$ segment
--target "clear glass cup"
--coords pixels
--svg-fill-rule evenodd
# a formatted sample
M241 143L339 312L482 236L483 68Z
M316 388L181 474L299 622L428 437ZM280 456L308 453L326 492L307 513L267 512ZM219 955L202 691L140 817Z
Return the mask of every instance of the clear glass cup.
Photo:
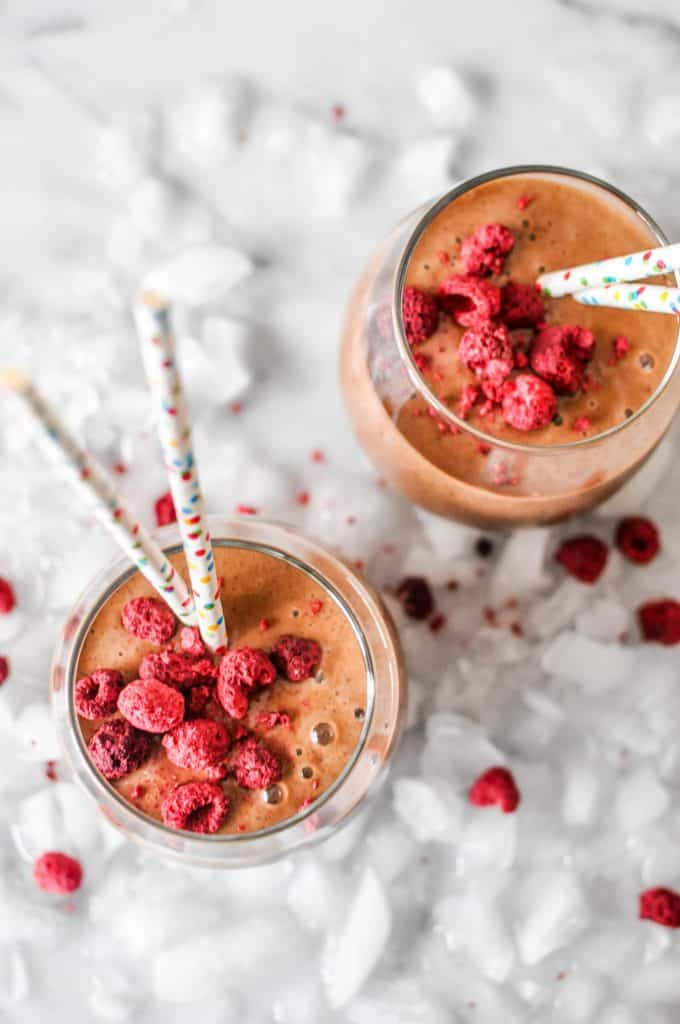
M358 745L340 776L319 798L290 818L258 832L223 835L203 835L173 830L130 805L93 767L88 756L75 711L74 690L79 654L95 616L113 592L137 571L122 555L93 578L68 616L55 653L51 673L51 696L60 742L78 780L98 804L106 818L133 839L160 853L190 864L217 867L251 866L284 856L297 847L322 840L335 832L365 800L375 793L386 776L386 766L398 742L406 704L406 680L401 652L392 620L375 592L355 571L289 526L269 522L234 520L210 516L209 521L213 544L246 547L283 559L310 575L342 609L352 625L364 658L367 683L365 717ZM158 538L168 555L182 550L178 528L173 525L158 531Z
M661 383L647 401L625 422L601 434L551 446L514 443L488 434L463 420L435 395L414 362L413 353L406 340L401 319L402 296L410 257L424 230L448 204L467 191L497 178L511 176L551 176L602 191L640 218L654 244L668 244L665 235L648 214L629 197L607 183L583 173L559 167L532 165L504 168L467 180L433 203L424 204L397 225L372 258L354 292L347 313L340 354L340 379L346 407L359 443L386 481L412 502L439 515L486 528L552 523L596 506L622 486L645 461L666 432L680 401L680 335ZM461 442L488 449L484 462L484 478L455 476L434 465L406 440L396 425L396 412L414 394L423 397L443 423L462 433Z

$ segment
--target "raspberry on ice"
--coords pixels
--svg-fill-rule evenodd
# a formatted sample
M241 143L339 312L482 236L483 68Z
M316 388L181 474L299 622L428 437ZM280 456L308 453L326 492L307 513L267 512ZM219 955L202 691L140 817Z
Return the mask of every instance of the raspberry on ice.
M660 541L658 529L652 521L644 517L629 517L623 519L618 526L616 534L616 544L623 555L631 561L640 564L645 564L649 562L656 556L660 549Z
M596 582L605 568L608 558L608 547L604 542L595 536L587 535L581 535L569 538L562 542L555 556L556 561L572 576L584 583L589 584Z
M422 577L406 577L397 585L396 595L402 606L406 615L410 618L418 621L427 620L434 610L434 600L430 586L426 579Z
M680 928L680 895L674 891L663 887L649 888L640 894L639 901L639 918L645 920L649 920L669 928Z
M79 888L82 882L83 874L82 866L78 860L64 853L56 851L48 851L39 856L35 862L33 869L33 877L37 886L44 891L59 894L65 894L74 892Z
M680 643L680 603L673 599L666 598L647 602L638 608L638 619L643 636L645 640L671 646Z
M498 806L503 813L511 813L516 810L520 802L520 794L513 776L506 768L497 766L489 769L477 778L469 790L469 799L472 804L478 806Z

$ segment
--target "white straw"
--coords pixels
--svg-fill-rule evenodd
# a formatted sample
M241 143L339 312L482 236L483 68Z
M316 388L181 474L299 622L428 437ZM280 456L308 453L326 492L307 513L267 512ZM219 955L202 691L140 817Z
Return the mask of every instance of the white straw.
M643 285L624 283L618 283L576 292L572 297L583 305L613 307L669 314L680 316L680 289L653 285Z
M549 272L538 277L537 282L544 296L558 298L586 288L596 287L619 282L631 282L680 269L680 242L670 245L602 260L582 265Z

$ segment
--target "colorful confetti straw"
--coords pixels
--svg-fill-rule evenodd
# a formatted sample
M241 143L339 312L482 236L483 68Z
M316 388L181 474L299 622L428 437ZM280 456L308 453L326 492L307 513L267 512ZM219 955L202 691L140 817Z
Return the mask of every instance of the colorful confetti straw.
M543 296L555 298L571 294L583 289L618 283L635 281L680 269L680 242L670 245L573 267L546 273L538 277L537 282Z
M573 298L584 305L612 307L669 314L680 316L680 289L660 286L623 283L619 283L581 290L573 294Z

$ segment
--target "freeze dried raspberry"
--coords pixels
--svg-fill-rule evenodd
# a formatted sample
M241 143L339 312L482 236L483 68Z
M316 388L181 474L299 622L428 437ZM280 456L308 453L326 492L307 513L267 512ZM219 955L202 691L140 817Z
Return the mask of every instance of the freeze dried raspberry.
M316 671L321 661L322 655L322 649L316 641L303 637L291 635L282 635L272 649L271 656L274 663L281 673L290 681L300 681L311 677Z
M479 377L485 377L495 386L499 386L507 379L514 367L514 360L512 342L509 332L504 325L492 322L486 322L469 329L462 335L458 350L458 358Z
M414 287L406 287L403 292L402 309L402 316L407 342L412 346L428 339L437 329L439 317L439 311L437 302L434 296Z
M588 432L592 428L593 424L589 417L583 416L579 416L572 421L571 429L577 432L584 434Z
M173 523L177 521L177 516L172 494L168 491L159 497L154 504L155 517L157 526L160 527Z
M122 611L121 619L123 627L131 634L139 639L151 642L159 646L169 641L174 635L177 623L172 611L163 601L155 598L137 597L127 602Z
M226 819L229 810L229 800L219 785L209 782L189 782L175 787L165 799L161 809L163 821L168 827L204 834L217 833Z
M647 889L639 895L639 918L649 920L669 928L680 928L680 895L672 890L661 887Z
M422 577L406 577L399 584L396 590L396 596L400 602L406 615L410 618L420 622L430 617L434 609L434 601L431 589L426 579Z
M470 275L451 275L443 280L438 287L439 304L462 326L472 327L491 319L498 314L500 307L500 289L493 285Z
M530 352L530 364L535 373L552 385L558 394L574 395L582 386L586 363L592 358L595 345L594 335L589 331L575 324L570 324L544 328L535 336Z
M230 767L239 785L250 790L265 789L280 779L282 773L280 759L268 749L262 742L252 736L239 742L230 760Z
M517 429L525 431L539 429L549 424L557 412L557 399L550 385L541 379L529 374L520 374L507 384L502 397L502 414L506 422Z
M56 851L49 851L44 853L35 861L33 869L33 877L36 884L43 891L60 894L72 893L81 886L83 875L83 869L78 860L66 854Z
M476 806L486 806L497 805L503 813L510 813L516 810L520 802L520 794L512 774L506 768L496 766L489 769L477 778L469 790L469 801Z
M196 659L184 654L169 650L158 653L154 652L144 656L140 663L138 671L140 679L154 679L166 684L181 687L186 687L202 682L207 678L211 678L214 674L214 667L209 658Z
M211 697L213 691L213 687L201 684L201 685L191 687L185 695L185 710L188 715L197 715L203 712Z
M458 414L462 419L466 419L471 410L479 399L479 389L471 385L466 385L461 392L458 409Z
M9 581L0 576L0 614L8 614L13 610L16 604L16 598L14 590Z
M89 676L83 677L76 682L74 696L76 709L79 715L85 719L92 720L105 717L114 713L117 707L118 698L125 684L122 674L116 670L102 668L94 670Z
M637 612L641 630L645 640L670 646L680 643L680 603L673 599L663 599L648 602L639 607Z
M501 274L505 258L514 246L514 236L509 229L498 223L484 224L472 234L463 240L460 251L463 262L468 273L482 277L492 274Z
M184 716L185 704L182 694L172 687L153 678L130 682L122 691L118 700L118 707L121 713L132 725L141 730L152 733L163 733L173 728L181 722Z
M231 742L229 734L221 723L206 719L196 719L192 721L183 722L165 734L161 742L170 761L175 765L197 771L203 771L213 768L226 758Z
M180 648L186 654L199 658L207 655L207 649L204 644L197 627L185 627L181 628L179 636Z
M277 672L270 659L264 651L247 646L241 646L226 653L221 660L218 671L217 696L224 709L233 717L239 719L244 717L248 709L248 701L250 692L259 687L269 685L275 681Z
M136 729L125 719L114 719L103 724L93 735L88 744L88 750L93 764L106 779L115 780L137 769L149 756L151 749L151 739L147 734Z
M581 535L564 540L555 556L556 561L563 566L569 574L584 583L591 584L597 581L605 568L608 558L608 549L606 544L597 537L589 535Z
M284 711L275 711L264 712L259 715L257 719L257 725L269 730L278 726L286 727L290 727L291 723L291 717L289 713Z
M612 352L607 364L613 366L629 352L630 348L630 343L627 337L622 335L617 335L612 342Z
M545 320L545 308L544 303L539 293L532 285L521 284L510 281L501 290L501 307L500 318L511 328L523 328L534 327Z
M4 656L0 656L0 686L4 684L9 676L10 670L9 660Z
M660 541L658 529L652 521L643 517L629 517L622 520L617 528L616 537L616 543L621 553L631 561L641 564L645 564L649 562L656 556L660 549Z

